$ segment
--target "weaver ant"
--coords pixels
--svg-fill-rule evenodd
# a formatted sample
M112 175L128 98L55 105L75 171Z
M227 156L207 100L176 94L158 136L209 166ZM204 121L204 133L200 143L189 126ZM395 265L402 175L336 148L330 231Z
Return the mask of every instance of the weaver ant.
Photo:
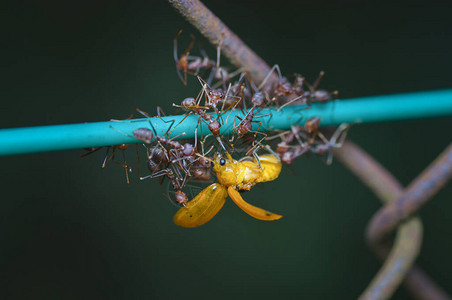
M225 90L225 82L229 80L240 72L239 70L230 74L226 70L220 66L220 62L222 39L217 48L217 58L216 62L209 59L205 51L201 50L202 58L197 56L190 56L190 52L193 48L195 42L195 38L192 34L192 40L188 47L185 50L182 55L178 56L178 44L177 40L182 32L182 30L180 30L174 39L173 44L173 54L176 65L176 69L179 77L186 86L187 84L187 74L194 75L198 75L200 69L211 70L208 80L209 84L211 83L214 78L222 82ZM182 77L181 71L185 74Z
M224 150L226 150L221 139L220 131L221 127L220 118L221 120L221 112L217 111L217 119L213 119L211 114L206 112L208 109L215 108L216 110L216 105L218 102L213 103L207 101L205 106L199 106L199 102L204 94L206 86L204 85L202 89L196 98L189 97L184 99L180 105L173 104L173 106L182 108L187 111L189 111L187 115L176 125L176 127L184 121L186 117L193 113L200 116L197 123L196 128L198 128L201 121L202 121L208 125L208 128L218 141ZM201 129L202 132L202 126Z
M190 64L190 60L193 60L193 58L189 56L189 54L194 45L195 39L195 38L192 34L192 40L188 47L185 50L183 54L179 57L178 58L177 44L177 40L179 36L182 32L182 30L180 30L174 39L174 43L173 54L176 65L177 74L182 81L184 85L187 85L187 74L189 70ZM181 71L185 74L182 77Z
M302 104L308 105L308 108L311 108L311 103L325 103L337 98L338 94L338 91L329 92L325 90L317 90L321 80L326 73L322 70L313 85L309 84L301 75L296 74L295 83L292 87L293 87L292 93L298 96L288 101L281 106L279 110L286 106L298 101ZM306 92L303 88L303 85L307 85L308 89Z
M343 123L335 130L333 134L329 140L327 139L319 132L319 136L322 141L322 143L312 146L311 152L320 155L327 155L326 164L329 165L332 163L332 155L333 157L332 149L342 147L343 144L350 128L350 124Z
M185 184L187 176L182 177L178 169L171 165L171 161L170 154L164 146L159 142L157 142L157 145L146 150L147 155L146 164L150 172L148 176L141 177L141 172L139 167L139 176L140 180L144 180L150 178L162 178L160 184L162 183L164 178L168 178L171 182L173 187L175 196L176 202L184 206L185 206L188 201L188 198L185 193L181 190ZM139 157L137 152L138 160L139 162Z

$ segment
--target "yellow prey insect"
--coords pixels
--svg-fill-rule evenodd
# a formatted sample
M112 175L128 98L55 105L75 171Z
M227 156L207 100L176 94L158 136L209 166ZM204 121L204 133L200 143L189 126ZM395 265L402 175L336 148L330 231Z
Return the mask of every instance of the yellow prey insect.
M244 201L239 192L241 190L249 190L258 183L275 180L279 175L281 171L281 162L279 158L272 154L267 154L260 156L258 160L256 158L244 160L234 160L229 153L226 153L226 159L219 154L215 157L213 169L215 172L219 182L210 185L200 192L193 200L189 201L186 207L182 207L174 216L174 220L175 224L183 227L196 227L204 224L213 218L224 205L227 195L245 212L256 219L271 221L280 219L282 215L276 214L254 206Z

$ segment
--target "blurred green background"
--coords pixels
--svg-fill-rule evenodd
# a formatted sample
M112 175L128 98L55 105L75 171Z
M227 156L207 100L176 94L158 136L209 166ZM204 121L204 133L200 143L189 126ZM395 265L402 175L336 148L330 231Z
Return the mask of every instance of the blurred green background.
M303 157L283 172L278 180L256 187L245 195L245 200L285 216L278 222L264 222L252 219L228 200L220 213L208 224L196 229L178 228L171 221L176 208L162 195L167 189L154 181L139 182L134 172L130 185L126 185L123 169L113 164L102 170L103 150L80 160L81 150L0 158L2 191L0 237L1 295L10 298L61 299L82 298L235 298L240 299L271 298L352 299L358 296L378 270L380 263L364 244L364 232L367 222L380 206L378 199L338 162L328 168L320 159ZM172 41L179 29L184 29L181 45L188 44L192 32L201 40L201 35L164 1L10 1L0 12L2 21L1 72L1 128L86 122L126 118L138 107L153 113L158 104L168 113L173 111L170 105L196 93L199 86L192 80L187 88L178 80L172 55ZM299 72L313 81L321 69L327 73L320 87L339 90L341 98L451 88L452 25L449 2L421 1L399 2L385 1L221 1L205 1L222 20L271 65L278 63L285 74ZM353 126L350 137L389 169L403 184L407 184L435 158L451 141L452 118L436 119ZM419 212L426 231L418 263L440 284L452 294L452 251L451 188L450 184ZM401 288L393 298L404 299L409 295ZM215 49L205 42L204 46L214 58ZM134 150L126 153L133 162Z

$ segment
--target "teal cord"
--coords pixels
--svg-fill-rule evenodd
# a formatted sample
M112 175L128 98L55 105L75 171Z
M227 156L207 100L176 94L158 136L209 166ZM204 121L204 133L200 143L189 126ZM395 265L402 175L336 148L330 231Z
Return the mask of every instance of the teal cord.
M276 108L265 108L256 115L271 114L254 120L262 122L259 131L267 131L273 129L287 130L292 125L302 125L306 119L315 116L321 117L321 126L337 125L344 123L366 123L448 116L452 116L452 89L443 90L378 96L357 98L330 102L323 104L313 104L311 109L305 110L306 106L286 106L278 113ZM144 127L151 128L149 121L151 121L158 135L163 136L174 119L174 123L170 137L185 133L184 138L193 138L200 117L196 115L191 115L178 125L177 125L186 115L178 115L159 118L155 117L151 119L134 119L130 120L32 127L0 130L0 156L43 152L135 143L141 142L134 138L132 133L135 129ZM223 124L221 134L226 135L231 134L235 116L243 117L243 113L239 111L225 112L222 117L224 121L228 118L227 126ZM205 135L209 132L206 124L201 122L202 131ZM253 123L253 128L257 129L258 123ZM239 125L239 120L235 119L235 125ZM196 132L200 135L201 129Z

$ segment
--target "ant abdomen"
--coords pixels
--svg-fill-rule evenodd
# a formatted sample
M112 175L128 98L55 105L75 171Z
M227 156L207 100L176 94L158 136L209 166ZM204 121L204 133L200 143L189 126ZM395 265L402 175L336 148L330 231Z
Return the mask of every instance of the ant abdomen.
M153 131L147 128L139 128L133 131L133 135L138 139L148 144L151 143L151 142L154 137Z
M196 106L196 101L193 97L189 97L187 98L186 98L182 101L181 106L188 107L192 106Z

